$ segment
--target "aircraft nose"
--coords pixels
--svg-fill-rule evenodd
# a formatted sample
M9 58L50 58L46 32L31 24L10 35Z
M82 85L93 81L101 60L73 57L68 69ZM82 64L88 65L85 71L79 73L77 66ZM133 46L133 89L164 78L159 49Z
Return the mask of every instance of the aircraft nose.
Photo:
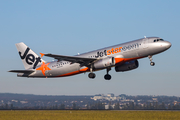
M165 45L168 50L170 48L172 44L169 42L167 40Z

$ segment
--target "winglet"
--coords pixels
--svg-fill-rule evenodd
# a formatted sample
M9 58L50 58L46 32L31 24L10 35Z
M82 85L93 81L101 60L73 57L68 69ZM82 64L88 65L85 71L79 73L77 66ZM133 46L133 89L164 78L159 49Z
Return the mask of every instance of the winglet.
M45 55L43 53L39 53L41 54L41 58Z

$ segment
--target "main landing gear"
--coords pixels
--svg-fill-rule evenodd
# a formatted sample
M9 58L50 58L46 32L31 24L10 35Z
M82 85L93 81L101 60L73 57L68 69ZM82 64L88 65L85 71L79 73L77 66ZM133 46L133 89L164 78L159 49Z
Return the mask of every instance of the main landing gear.
M89 73L88 76L89 78L94 79L96 77L95 73Z
M89 78L94 79L96 77L95 73L92 72L92 66L90 69L90 73L88 75Z
M151 55L149 55L148 58L149 58L151 62L150 63L151 66L154 66L155 64L155 63L151 61L153 60Z
M108 74L108 73L111 69L111 67L107 68L107 73L104 77L105 80L110 80L111 79L111 75Z
M110 80L111 79L111 75L108 74L108 73L111 69L111 67L107 68L107 73L104 77L105 80ZM90 73L88 75L89 78L94 79L96 77L95 72L94 74L91 67L90 69Z

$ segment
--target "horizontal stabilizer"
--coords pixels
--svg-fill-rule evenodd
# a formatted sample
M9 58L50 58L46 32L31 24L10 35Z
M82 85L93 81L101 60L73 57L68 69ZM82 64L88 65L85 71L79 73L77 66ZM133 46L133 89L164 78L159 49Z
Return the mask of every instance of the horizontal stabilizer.
M33 70L9 70L11 71L7 71L9 72L22 73L30 74L31 73L35 71Z

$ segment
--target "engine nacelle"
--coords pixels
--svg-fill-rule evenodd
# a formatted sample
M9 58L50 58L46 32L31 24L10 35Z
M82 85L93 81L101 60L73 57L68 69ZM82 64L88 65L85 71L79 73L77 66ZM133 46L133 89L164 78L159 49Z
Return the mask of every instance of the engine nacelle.
M132 70L138 68L139 64L137 60L131 60L133 61L126 62L123 64L115 67L115 71L118 72L122 72Z
M115 61L114 57L109 57L102 59L94 63L94 66L93 64L94 69L102 69L108 67L114 66L115 65Z

